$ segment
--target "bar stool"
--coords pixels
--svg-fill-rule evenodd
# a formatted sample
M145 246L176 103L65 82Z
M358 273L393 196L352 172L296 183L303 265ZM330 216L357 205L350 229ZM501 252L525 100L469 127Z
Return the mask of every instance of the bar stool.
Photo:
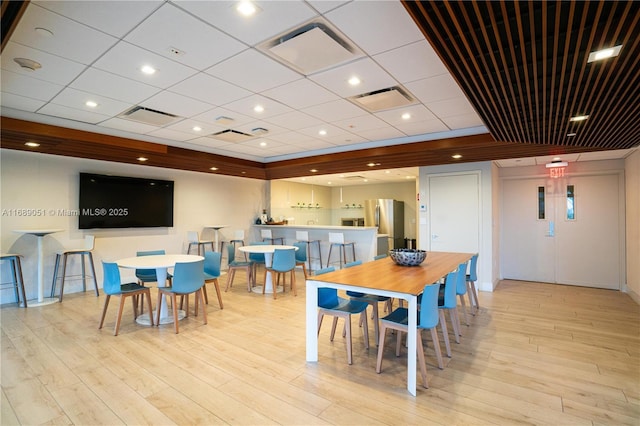
M91 276L86 274L85 261L85 257L88 257L93 279L96 296L99 296L99 292L96 277L95 269L92 254L95 242L95 236L91 235L86 235L84 241L84 247L77 249L70 249L56 254L56 259L51 292L51 297L54 297L56 284L58 279L61 278L60 296L58 301L62 302L65 281L67 278L66 271L68 256L80 255L81 265L82 269L80 275L71 275L68 277L76 277L83 280L83 291L86 291L86 278ZM62 277L57 277L61 259L63 260L62 271Z
M343 264L347 263L346 252L346 247L351 245L352 251L352 261L356 261L355 250L355 242L344 242L344 233L336 233L328 232L330 247L327 262L327 267L329 267L331 263L331 255L333 246L338 246L339 250L339 258L340 268L342 268Z
M272 231L269 229L265 229L261 230L261 236L263 239L263 241L269 241L272 245L279 241L279 244L284 245L284 238L282 237L275 237L272 235Z
M214 244L214 240L201 240L198 231L188 231L187 233L188 247L187 254L190 254L192 246L197 246L198 251L198 255L201 255L201 247L203 254L206 250L206 246L210 244L211 251L215 251Z
M309 271L312 271L312 260L318 260L321 269L322 267L322 260L320 244L320 240L316 239L317 240L310 240L308 231L296 231L296 238L297 242L304 242L306 246L308 267ZM313 258L311 255L311 245L314 244L317 246L317 250L318 256Z
M0 260L8 260L10 265L12 281L9 281L0 283L0 289L4 289L12 287L14 288L16 298L16 302L20 305L20 297L22 297L25 309L27 306L27 302L25 292L21 263L21 255L15 254L0 254Z

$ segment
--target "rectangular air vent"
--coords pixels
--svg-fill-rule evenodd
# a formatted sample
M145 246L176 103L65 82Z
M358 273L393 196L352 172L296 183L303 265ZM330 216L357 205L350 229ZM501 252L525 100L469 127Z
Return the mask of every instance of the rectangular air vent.
M342 36L323 21L316 20L301 27L262 44L259 48L279 61L301 73L306 75L338 65L363 55L358 49L346 41L346 37Z
M233 143L245 141L254 137L253 135L230 129L221 131L208 136L216 139L228 142L233 142Z
M164 126L177 121L183 118L169 113L167 113L140 106L135 106L130 109L122 113L118 117L125 119L139 122L155 126Z
M395 86L396 87L387 88L349 98L357 104L372 112L376 112L400 107L412 104L416 101L402 88Z

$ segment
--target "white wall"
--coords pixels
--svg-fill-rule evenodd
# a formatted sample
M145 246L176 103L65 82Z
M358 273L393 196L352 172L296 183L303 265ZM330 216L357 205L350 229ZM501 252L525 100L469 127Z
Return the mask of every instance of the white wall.
M428 175L448 174L461 172L480 171L480 216L481 220L480 231L480 245L478 263L478 278L477 287L484 291L493 291L498 281L497 269L499 271L498 259L493 248L497 245L498 237L497 229L493 227L493 218L495 210L495 191L493 182L495 170L495 166L490 162L478 162L474 163L464 163L452 165L432 166L420 167L419 183L418 190L421 204L426 204L427 211L418 211L419 224L418 229L418 249L428 249L428 211L430 207L428 203L429 197L427 179Z
M637 150L625 160L624 168L625 166L626 214L626 244L627 262L626 266L627 290L636 302L640 303L640 149Z
M94 254L99 286L102 280L101 261L134 256L137 250L164 249L170 253L186 252L186 232L190 230L202 231L205 238L213 238L213 230L202 230L205 225L224 224L229 226L221 230L222 235L233 236L233 229L244 229L251 238L252 225L264 206L268 207L266 181L165 169L146 166L114 163L0 149L0 208L3 212L0 223L0 247L2 252L23 254L23 270L28 300L37 296L36 237L18 234L11 230L23 228L62 228L66 231L47 236L44 240L45 256L45 297L50 289L56 251L65 248L81 247L85 233L97 236ZM73 210L78 208L78 173L82 172L174 180L174 228L153 228L98 230L78 230L77 218L49 213L61 209ZM14 209L45 209L46 215L38 217L15 216ZM14 297L12 290L1 290L0 303L12 302ZM70 282L65 285L65 293L81 290L81 282ZM2 283L9 276L7 265L2 265ZM79 263L72 263L71 267L79 271Z

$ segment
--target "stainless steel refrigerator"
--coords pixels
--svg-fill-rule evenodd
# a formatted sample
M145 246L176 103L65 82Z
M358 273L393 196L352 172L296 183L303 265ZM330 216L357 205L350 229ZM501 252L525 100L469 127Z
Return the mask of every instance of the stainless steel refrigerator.
M388 234L389 249L404 247L404 202L391 199L375 199L371 200L365 200L364 209L364 226L378 226L378 234Z

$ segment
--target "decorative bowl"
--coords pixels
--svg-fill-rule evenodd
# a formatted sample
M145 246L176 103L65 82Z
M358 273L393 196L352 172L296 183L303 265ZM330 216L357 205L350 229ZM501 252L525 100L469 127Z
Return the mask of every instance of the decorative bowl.
M390 250L390 256L395 263L402 266L416 266L420 264L426 259L427 253L425 250L411 249L402 248L398 249L394 249Z

